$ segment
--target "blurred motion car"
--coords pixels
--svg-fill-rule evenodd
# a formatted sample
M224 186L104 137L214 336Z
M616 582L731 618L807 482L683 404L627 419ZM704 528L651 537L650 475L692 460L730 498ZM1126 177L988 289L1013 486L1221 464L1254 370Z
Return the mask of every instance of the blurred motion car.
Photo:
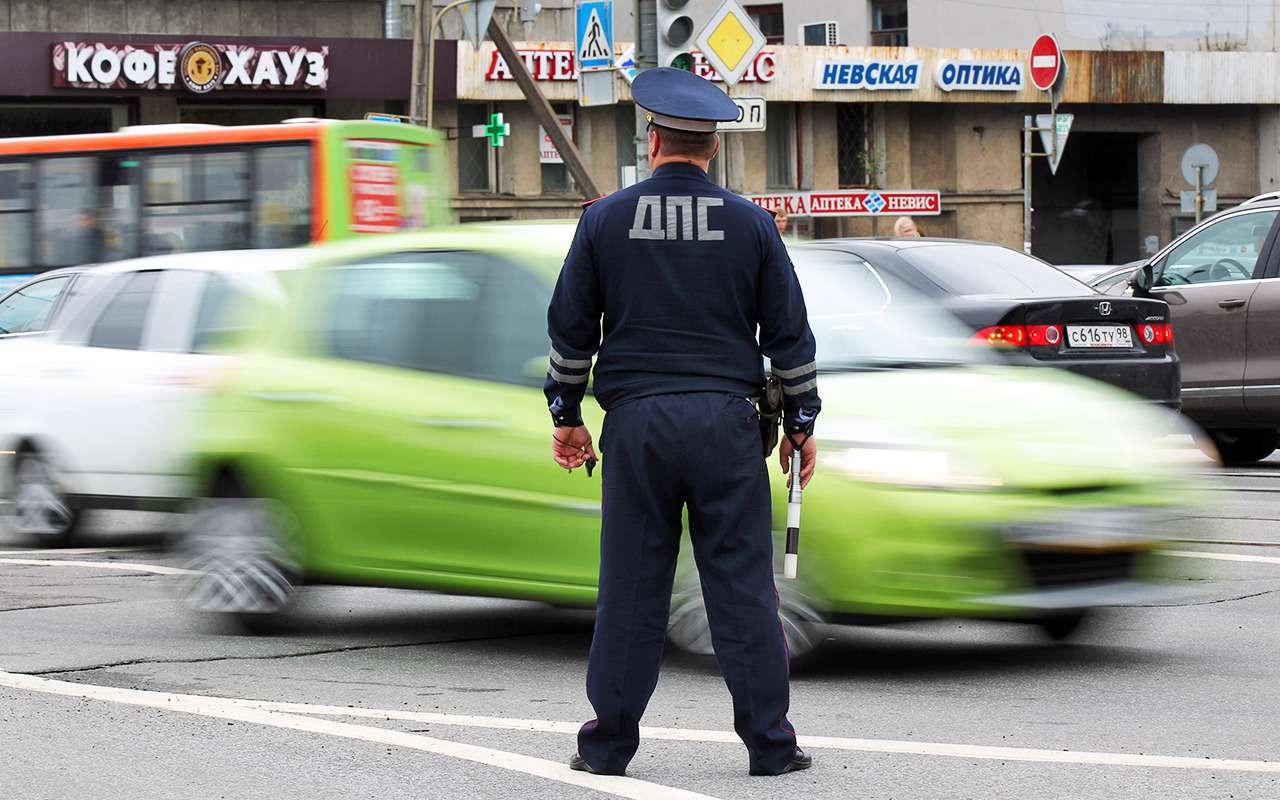
M395 586L593 607L598 570L600 481L556 468L549 458L550 429L541 388L549 350L544 314L574 229L564 224L483 225L312 248L305 269L287 281L291 302L252 336L253 345L204 411L193 464L199 496L184 544L195 576L185 592L189 606L256 626L288 608L300 582ZM1152 450L1168 417L1111 387L1063 372L1002 366L932 303L891 302L888 286L862 258L826 246L793 251L818 341L824 409L818 438L822 468L806 493L800 581L781 581L783 616L794 655L815 646L824 624L958 616L1034 621L1055 638L1070 634L1097 604L1117 602L1151 586L1159 509L1182 497L1184 475ZM682 584L673 594L671 641L696 652L704 638L697 598ZM586 403L587 423L599 432L599 410ZM784 504L776 503L775 529L782 530ZM774 463L775 495L783 479Z
M1275 247L1280 201L1263 196L1210 218L1172 242L1150 260L1133 266L1131 277L1120 277L1107 292L1116 297L1134 295L1166 301L1177 336L1183 383L1182 412L1209 433L1213 448L1226 464L1248 464L1268 457L1280 444L1280 248Z
M973 340L997 349L1015 364L1057 367L1125 389L1154 404L1176 409L1180 402L1180 369L1167 307L1159 300L1129 298L1109 299L1043 261L999 245L977 241L919 238L915 239L846 239L821 242L818 246L858 258L883 279L891 294L904 290L936 300L971 327Z
M0 363L0 491L9 524L16 533L52 547L68 543L75 534L84 511L94 508L170 509L189 495L185 475L190 412L227 364L216 348L233 327L230 315L238 297L279 298L280 289L271 273L288 265L295 256L288 251L259 251L188 254L117 262L81 274L47 273L36 281L75 281L72 313L45 336L17 339L5 345Z
M4 293L0 294L0 341L17 337L29 336L41 333L54 325L59 317L67 312L68 299L74 294L72 290L84 268L66 268L43 273L26 280Z

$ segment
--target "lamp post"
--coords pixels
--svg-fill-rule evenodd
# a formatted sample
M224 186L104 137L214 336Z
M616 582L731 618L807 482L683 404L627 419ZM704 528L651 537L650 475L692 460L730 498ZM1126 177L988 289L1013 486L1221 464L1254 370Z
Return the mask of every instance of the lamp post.
M440 22L449 11L477 0L454 0L445 6L438 12L434 12L434 0L417 0L420 4L417 29L420 35L425 32L425 41L419 41L419 53L425 52L426 65L420 65L417 74L419 81L413 98L419 101L425 88L425 98L411 116L416 121L424 121L428 128L433 127L434 75L434 42ZM421 76L425 70L425 87L421 87ZM430 24L425 24L429 18Z

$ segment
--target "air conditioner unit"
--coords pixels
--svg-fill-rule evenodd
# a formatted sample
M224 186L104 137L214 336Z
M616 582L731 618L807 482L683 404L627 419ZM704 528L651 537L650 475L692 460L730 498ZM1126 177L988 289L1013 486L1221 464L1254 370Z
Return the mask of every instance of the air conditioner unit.
M835 21L828 21L800 25L800 43L807 46L835 46L839 44L839 23Z

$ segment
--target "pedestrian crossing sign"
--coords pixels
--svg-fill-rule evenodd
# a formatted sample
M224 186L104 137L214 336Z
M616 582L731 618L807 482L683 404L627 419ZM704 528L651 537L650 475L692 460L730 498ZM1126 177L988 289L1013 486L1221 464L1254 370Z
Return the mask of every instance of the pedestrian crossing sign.
M579 0L576 7L576 55L579 71L602 70L614 69L613 0Z

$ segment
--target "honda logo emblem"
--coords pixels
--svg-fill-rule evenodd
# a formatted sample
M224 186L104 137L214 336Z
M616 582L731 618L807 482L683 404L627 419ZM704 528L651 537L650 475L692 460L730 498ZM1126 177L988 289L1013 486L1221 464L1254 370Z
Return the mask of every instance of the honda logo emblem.
M1098 305L1097 309L1099 314L1102 316L1109 316L1112 311L1112 303L1109 301L1101 301Z

